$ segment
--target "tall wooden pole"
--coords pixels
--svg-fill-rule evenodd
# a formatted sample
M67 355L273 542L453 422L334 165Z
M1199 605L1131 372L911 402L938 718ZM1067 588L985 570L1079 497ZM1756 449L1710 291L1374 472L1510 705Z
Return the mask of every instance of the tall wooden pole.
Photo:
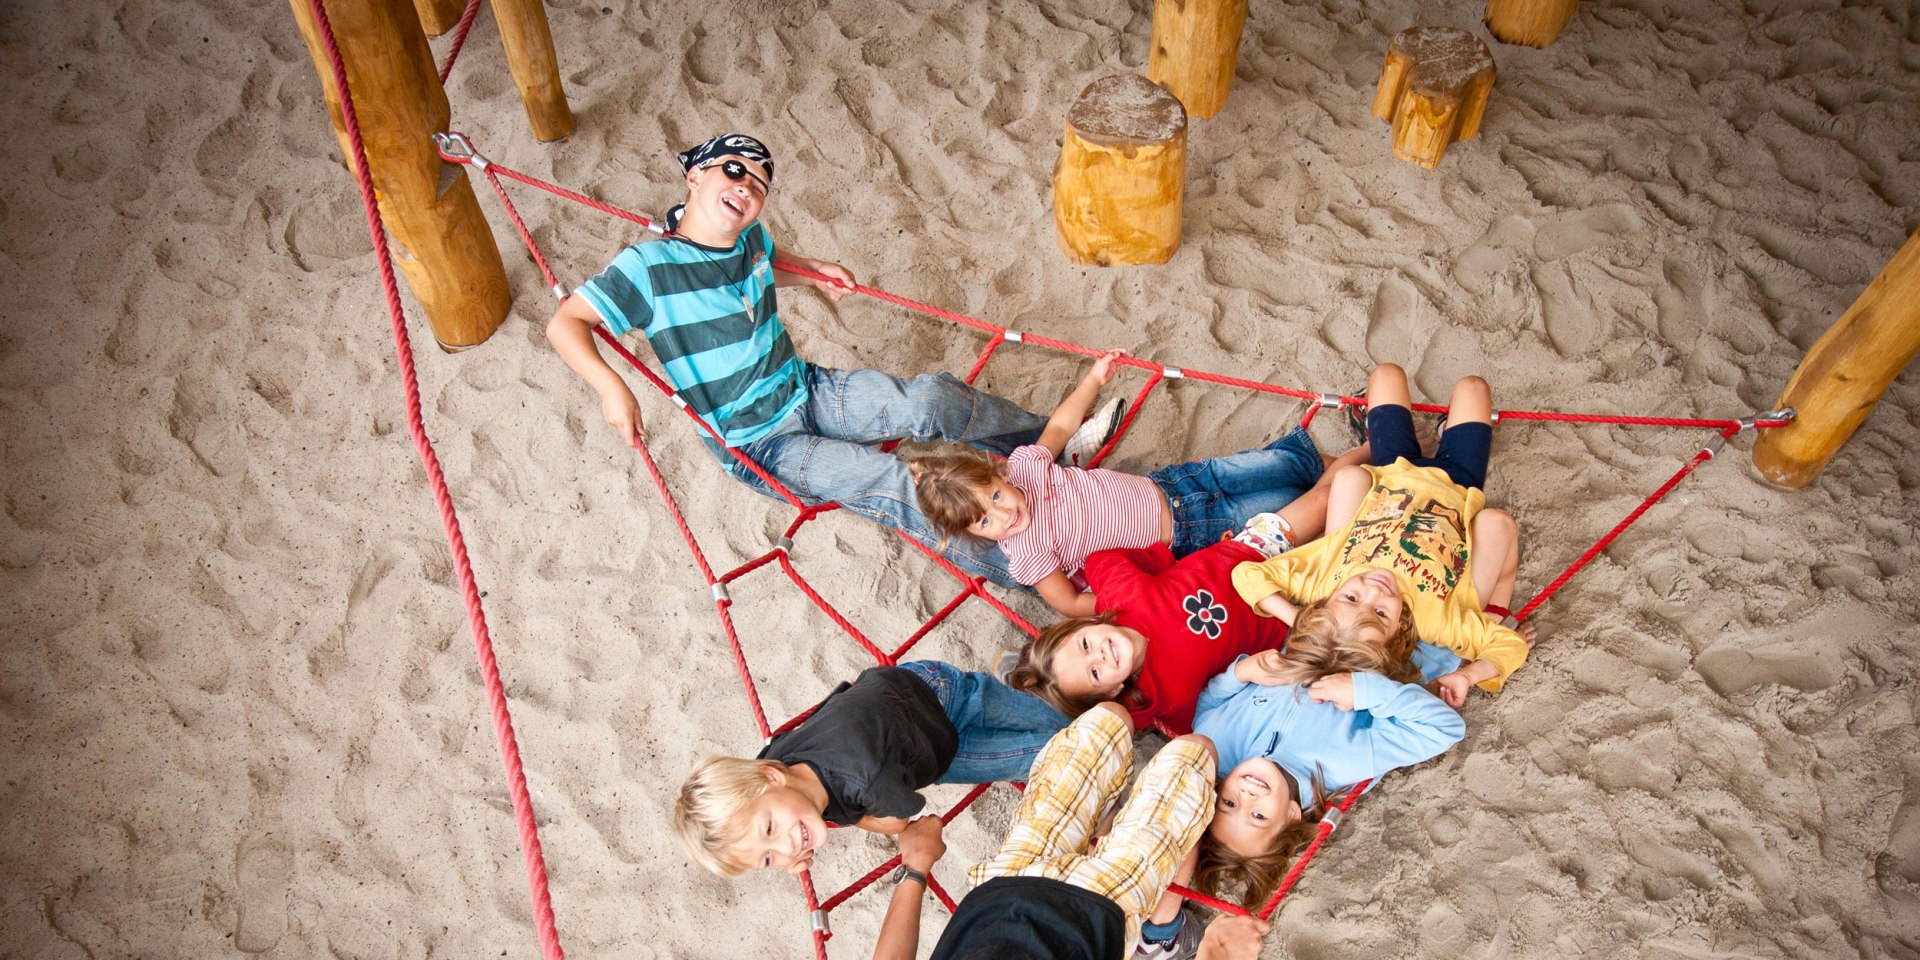
M501 258L466 175L440 158L429 136L449 125L449 106L413 4L407 0L326 0L326 12L347 70L371 175L378 190L380 211L397 245L396 258L443 349L455 350L483 343L504 320L511 303ZM289 0L319 75L333 125L349 164L353 160L332 72L307 0Z
M536 140L547 143L571 136L575 123L562 87L550 27L541 0L493 0L494 13L500 32L504 51Z
M1147 78L1169 90L1179 99L1189 116L1206 120L1221 111L1231 91L1240 41L1248 7L1247 0L1155 0Z
M1792 406L1798 413L1794 425L1762 431L1755 445L1752 459L1767 481L1799 489L1813 481L1869 413L1892 382L1920 350L1920 235L1919 231L1906 241L1881 273L1807 353L1776 406Z
M457 24L464 11L464 0L413 0L421 24L427 36L438 37L452 30Z

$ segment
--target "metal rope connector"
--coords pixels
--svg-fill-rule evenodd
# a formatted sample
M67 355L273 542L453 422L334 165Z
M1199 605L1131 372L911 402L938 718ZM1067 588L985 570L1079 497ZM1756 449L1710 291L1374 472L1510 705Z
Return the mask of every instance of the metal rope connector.
M1321 823L1325 828L1325 832L1330 834L1340 825L1344 817L1344 812L1337 808L1331 808L1323 815Z
M810 923L812 931L830 936L832 932L830 926L827 912L823 910L815 910L810 913Z
M465 164L470 164L483 171L490 166L490 162L474 148L470 140L462 133L449 131L433 133L432 138L442 158L450 162Z
M569 297L569 292L565 286L559 282L555 282L550 289L558 301L564 302Z
M1183 379L1185 376L1184 370L1178 367L1166 366L1162 368L1162 375L1164 379Z
M722 582L716 582L712 584L712 597L716 603L731 603L731 598L726 584Z
M1344 405L1344 400L1340 395L1330 394L1319 394L1315 401L1318 408L1329 409L1338 409Z
M783 553L791 554L794 543L793 539L788 536L782 536L776 541L775 548Z
M677 391L669 395L669 399L678 407L683 410L688 409L688 403Z
M1016 330L1006 329L1002 334L1004 342L1019 343L1023 342L1023 334Z

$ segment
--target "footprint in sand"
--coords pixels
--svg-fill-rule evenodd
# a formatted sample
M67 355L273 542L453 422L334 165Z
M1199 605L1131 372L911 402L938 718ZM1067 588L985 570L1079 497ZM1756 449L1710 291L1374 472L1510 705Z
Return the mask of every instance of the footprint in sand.
M274 948L285 934L288 920L287 899L293 873L294 859L291 849L276 836L268 833L254 833L243 840L236 851L234 873L238 905L234 943L238 950L248 953L263 953Z
M1481 294L1486 292L1493 277L1508 265L1534 239L1535 227L1530 221L1522 217L1509 215L1496 220L1482 236L1456 258L1453 272L1455 280L1470 293Z
M1822 690L1837 682L1832 656L1797 650L1785 645L1750 648L1741 643L1736 645L1718 645L1704 652L1696 659L1695 668L1709 687L1722 696L1736 695L1765 684L1776 684L1804 691Z
M1366 338L1366 350L1375 362L1397 362L1411 367L1429 340L1429 323L1422 320L1423 297L1410 281L1397 274L1390 274L1381 282L1369 311L1369 323Z
M1550 341L1561 356L1567 358L1583 358L1592 346L1605 335L1609 326L1606 318L1597 314L1587 291L1576 286L1572 275L1564 264L1540 263L1533 266L1529 274L1539 296L1543 325Z
M1618 236L1641 232L1641 218L1630 208L1619 203L1585 210L1559 218L1540 228L1534 239L1534 254L1541 261L1549 262L1563 259L1591 248Z
M1663 267L1665 283L1654 295L1660 336L1674 346L1684 348L1693 343L1706 328L1707 316L1711 306L1708 289L1698 268L1677 260L1667 260Z

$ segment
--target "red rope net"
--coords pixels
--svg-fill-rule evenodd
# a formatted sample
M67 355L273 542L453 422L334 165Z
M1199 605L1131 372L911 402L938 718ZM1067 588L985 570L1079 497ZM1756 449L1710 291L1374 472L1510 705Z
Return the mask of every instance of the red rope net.
M310 0L339 89L370 230L373 236L407 394L409 427L428 474L453 553L507 775L533 899L536 927L546 960L562 959L542 855L504 693L476 586L445 480L423 426L419 395L397 287L359 137L346 76L320 0ZM1036 628L944 557L902 534L903 539L959 582L959 591L897 647L887 651L859 631L798 573L790 557L793 538L813 519L839 508L831 504L807 505L758 464L734 449L729 452L796 510L794 518L774 548L716 575L649 448L637 441L637 450L709 590L756 726L763 739L804 721L814 707L772 727L754 680L731 613L731 586L756 571L774 566L879 663L891 665L972 598L985 603L1031 637ZM486 175L543 275L559 297L565 294L500 183L500 177L516 180L649 228L653 220L486 161L458 134L441 137L442 153L447 160L475 166ZM1124 436L1155 389L1167 381L1185 379L1310 400L1303 424L1322 408L1364 405L1364 399L1324 394L1201 371L1191 371L1129 357L1117 362L1146 370L1149 376L1116 434L1088 465L1098 465ZM855 285L856 292L990 334L965 379L972 383L1004 343L1017 342L1090 357L1101 351L1063 340L1020 332L863 285ZM1567 414L1539 411L1503 411L1498 418L1716 429L1722 441L1749 426L1780 426L1783 422ZM1715 451L1711 446L1699 453L1526 605L1516 617L1522 620ZM800 882L813 921L812 942L816 957L825 959L829 912L870 885L899 862L896 856L822 900L808 874ZM1341 816L1330 815L1271 898L1256 913L1270 918L1333 831ZM717 442L719 435L679 400L673 388L600 327L600 338ZM982 783L940 816L948 821L969 807L992 786ZM1183 889L1188 898L1226 912L1247 914L1244 907ZM810 270L782 262L781 270L822 281L834 281ZM1360 784L1336 809L1344 816L1368 784ZM929 887L950 911L954 901L935 880ZM1416 404L1421 411L1444 412L1444 408ZM476 2L463 20L470 25Z

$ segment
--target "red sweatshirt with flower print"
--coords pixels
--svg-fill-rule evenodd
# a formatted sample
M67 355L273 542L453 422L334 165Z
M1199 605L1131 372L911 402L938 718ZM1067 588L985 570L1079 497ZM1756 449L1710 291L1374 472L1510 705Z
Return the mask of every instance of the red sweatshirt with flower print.
M1084 571L1099 612L1115 611L1117 624L1142 632L1148 639L1144 666L1135 679L1137 697L1128 701L1137 729L1159 724L1175 735L1190 733L1199 694L1211 678L1228 668L1238 656L1284 647L1288 629L1284 621L1255 615L1234 589L1231 574L1236 564L1263 559L1259 551L1238 542L1223 541L1176 561L1166 546L1098 551L1087 558Z

